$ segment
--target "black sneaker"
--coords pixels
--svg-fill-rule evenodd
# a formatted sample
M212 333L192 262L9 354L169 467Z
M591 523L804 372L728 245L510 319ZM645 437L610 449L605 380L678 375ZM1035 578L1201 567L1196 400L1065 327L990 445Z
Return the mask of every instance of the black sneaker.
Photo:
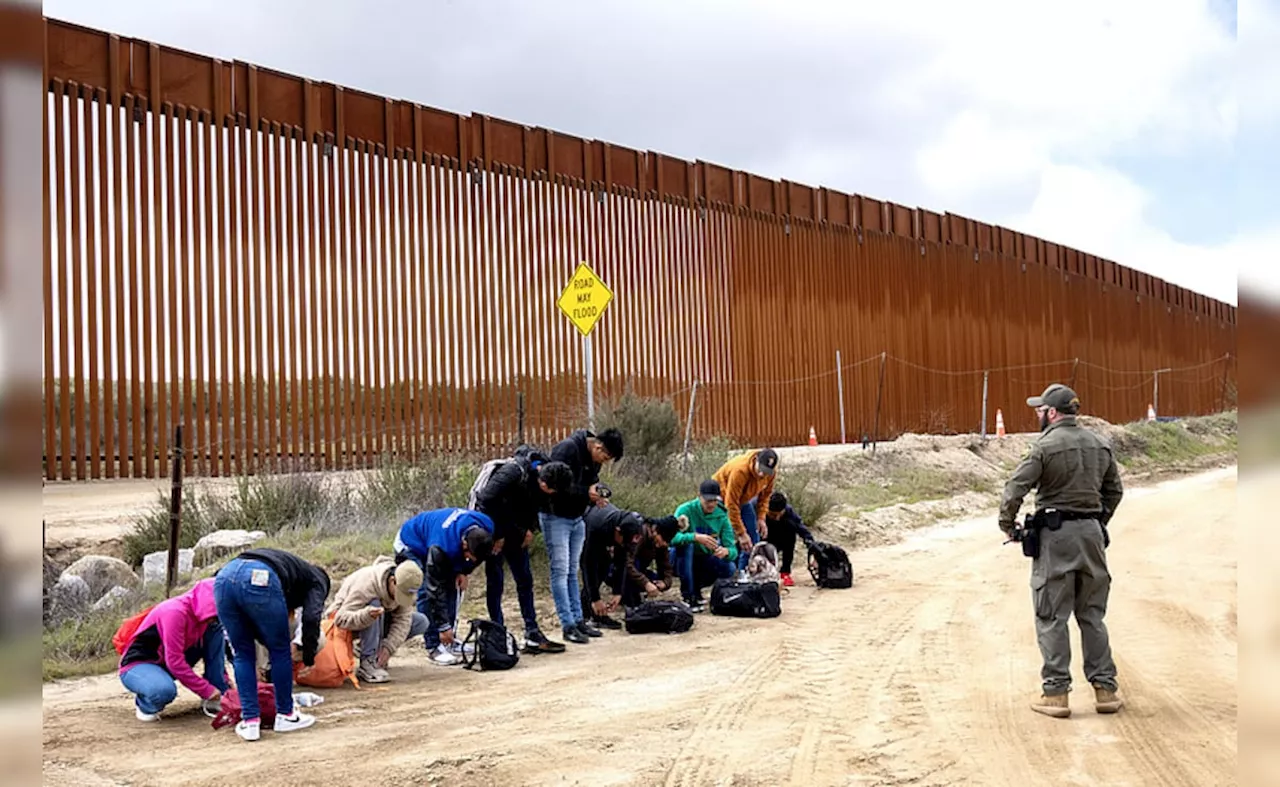
M572 627L565 627L563 630L563 636L566 641L578 644L587 644L589 641L589 637L576 626Z
M705 611L705 602L701 599L685 599L684 603L690 607L691 612L696 613L701 613Z
M619 630L623 628L623 624L611 617L607 616L602 616L598 617L594 617L591 622L601 627L615 630Z
M603 634L598 627L589 621L584 620L577 623L577 630L590 637L601 637Z
M562 643L555 642L550 640L540 631L536 629L526 634L526 644L525 651L532 653L559 653L566 651L566 646Z

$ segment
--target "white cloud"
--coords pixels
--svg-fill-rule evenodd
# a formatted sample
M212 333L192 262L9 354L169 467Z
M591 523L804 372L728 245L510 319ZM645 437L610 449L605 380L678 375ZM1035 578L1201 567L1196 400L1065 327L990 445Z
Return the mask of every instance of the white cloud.
M476 111L638 147L966 216L1040 235L1233 302L1236 271L1267 229L1211 247L1177 242L1150 221L1146 208L1156 196L1104 163L1119 155L1158 154L1176 166L1232 150L1238 124L1280 115L1279 64L1269 43L1280 26L1273 4L1246 4L1239 15L1242 42L1254 30L1256 45L1238 47L1204 0L1086 0L1074 3L1031 3L1024 0L952 0L742 2L674 0L626 6L569 1L403 4L389 14L369 15L337 0L261 4L240 0L198 4L49 0L45 13L138 36L465 112ZM1236 103L1235 66L1247 80Z

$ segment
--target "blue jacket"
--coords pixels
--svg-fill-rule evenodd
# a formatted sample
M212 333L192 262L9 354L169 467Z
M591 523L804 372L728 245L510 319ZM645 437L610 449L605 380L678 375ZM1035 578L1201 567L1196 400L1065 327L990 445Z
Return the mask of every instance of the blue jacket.
M478 526L493 535L494 524L491 518L484 513L463 508L443 508L423 512L406 521L399 530L397 547L402 544L405 551L425 562L434 547L439 547L448 558L455 573L470 573L476 566L463 557L462 543L464 534L473 526Z

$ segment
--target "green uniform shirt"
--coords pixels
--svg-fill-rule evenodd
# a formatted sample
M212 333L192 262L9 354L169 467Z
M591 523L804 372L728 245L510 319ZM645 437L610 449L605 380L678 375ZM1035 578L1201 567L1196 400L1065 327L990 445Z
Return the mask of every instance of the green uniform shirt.
M709 555L712 551L695 542L694 537L699 532L714 536L729 552L725 559L731 562L736 560L738 552L734 532L726 508L720 503L711 514L704 514L700 499L695 499L681 504L673 515L678 519L682 516L687 517L692 530L676 533L671 542L674 547L694 543L696 550Z
M1013 527L1024 497L1032 488L1036 489L1036 509L1052 508L1073 512L1095 512L1105 508L1114 513L1124 494L1116 461L1109 443L1100 435L1079 425L1075 416L1064 416L1061 420L1049 426L1037 439L1004 488L1000 508L999 521L1001 529L1008 530Z

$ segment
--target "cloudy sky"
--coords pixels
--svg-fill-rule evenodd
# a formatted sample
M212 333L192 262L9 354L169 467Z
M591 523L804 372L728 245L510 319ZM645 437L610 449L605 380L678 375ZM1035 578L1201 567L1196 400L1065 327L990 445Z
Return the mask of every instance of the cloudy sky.
M937 210L961 213L1095 253L1235 304L1238 280L1266 284L1254 271L1275 259L1280 242L1280 210L1263 196L1280 176L1280 69L1265 43L1280 32L1280 0L1198 0L1141 0L1035 3L1024 0L948 0L735 2L707 0L620 2L422 0L371 4L334 0L45 0L46 15L219 57L233 59L460 112L479 112L574 134Z

